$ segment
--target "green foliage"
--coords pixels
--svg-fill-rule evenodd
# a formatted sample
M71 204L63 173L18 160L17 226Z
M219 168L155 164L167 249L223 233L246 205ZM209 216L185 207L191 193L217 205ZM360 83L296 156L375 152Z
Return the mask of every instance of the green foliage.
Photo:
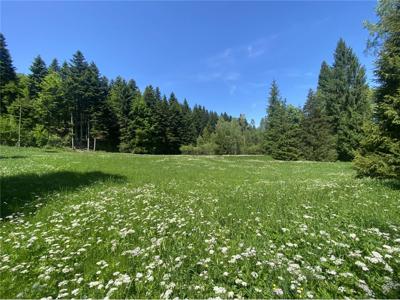
M300 124L302 117L301 110L292 106L287 106L285 102L280 96L278 86L274 80L271 87L267 110L267 117L265 121L265 152L273 157L273 158L283 160L296 160L301 158L301 141L300 143L301 135Z
M135 99L132 104L131 119L129 127L129 131L131 132L132 136L130 143L129 149L134 153L149 153L152 149L152 143L151 139L152 135L151 118L151 112L145 101L144 96Z
M216 154L241 154L241 149L243 142L240 125L238 119L233 119L230 121L226 121L224 118L220 118L217 123L215 133L213 137L214 141L216 145Z
M117 77L115 81L112 82L109 94L107 99L107 103L110 107L117 121L119 134L119 150L124 152L129 151L129 145L131 141L131 134L129 129L130 115L131 111L132 103L136 97L140 97L140 93L134 81L126 82L122 77Z
M359 145L362 135L362 127L364 122L370 115L370 104L368 100L368 87L366 83L365 72L365 68L361 66L356 56L351 48L347 46L344 40L340 39L335 50L333 67L330 67L324 62L321 67L317 92L317 96L324 107L322 110L329 118L331 128L337 142L336 149L339 160L348 161L353 159L355 152Z
M18 124L13 116L9 115L2 114L0 117L0 144L3 145L13 145L11 146L17 145L18 137Z
M375 95L374 123L368 126L365 137L362 143L355 160L355 165L359 175L378 177L400 178L400 45L399 41L400 23L400 6L398 1L390 0L383 0L379 2L377 9L378 21L376 24L368 24L372 38L368 44L378 50L378 56L375 73L379 85L376 90Z
M11 56L7 47L4 35L0 32L0 114L7 112L7 107L16 99L18 92L18 87L17 76L13 65Z
M34 60L31 66L30 67L31 74L29 74L29 95L31 99L35 99L41 90L41 83L48 73L48 71L45 63L39 54Z
M38 124L42 125L48 132L54 134L58 133L64 135L68 132L59 132L60 129L63 129L63 124L65 117L65 112L66 106L64 94L64 90L61 77L58 73L50 72L42 81L40 87L40 91L34 103L35 110L36 112L36 116L39 120Z
M33 135L35 142L36 145L40 147L46 146L49 139L49 133L45 126L41 124L37 124L34 128L33 131Z
M48 72L51 73L51 72L60 73L61 69L59 65L58 61L55 57L50 64L48 68Z
M303 109L303 118L301 123L302 137L302 155L306 160L319 161L335 161L337 157L336 152L336 141L332 131L328 116L323 112L323 101L321 96L317 96L311 89L308 94L306 102Z
M169 111L167 116L168 120L167 129L167 140L169 152L173 154L179 154L179 149L182 144L183 140L184 128L183 130L184 122L184 116L182 110L182 108L178 102L178 101L173 92L170 96L168 103L169 105Z

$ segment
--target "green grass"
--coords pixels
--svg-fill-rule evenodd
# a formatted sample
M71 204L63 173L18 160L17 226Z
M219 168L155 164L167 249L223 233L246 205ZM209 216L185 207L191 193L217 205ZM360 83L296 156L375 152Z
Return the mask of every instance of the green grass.
M400 298L400 187L398 183L357 178L349 163L278 162L259 156L222 157L158 156L137 156L129 154L94 153L0 147L1 194L0 253L0 298L104 298L207 298L211 297L280 298L371 298Z

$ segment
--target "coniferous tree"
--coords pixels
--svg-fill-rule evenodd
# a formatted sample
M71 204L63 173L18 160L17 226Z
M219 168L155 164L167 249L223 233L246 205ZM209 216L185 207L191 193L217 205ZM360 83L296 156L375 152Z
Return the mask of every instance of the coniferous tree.
M368 101L368 87L366 83L364 67L360 65L358 59L351 49L345 43L341 38L337 45L334 55L334 62L332 67L329 72L324 66L324 73L326 73L327 82L320 82L323 87L318 91L321 96L324 103L327 115L329 116L334 135L337 137L337 144L336 148L339 160L352 160L355 152L359 145L362 135L362 127L364 122L369 116L370 105Z
M281 135L283 134L283 126L285 115L285 105L280 95L279 90L277 84L274 80L271 86L268 100L267 115L266 122L265 139L265 143L264 145L266 153L275 156L278 150L277 145Z
M67 69L65 69L66 73L66 77L64 81L65 85L65 96L67 100L67 105L70 116L70 132L73 147L82 147L86 144L87 122L89 118L89 114L90 90L88 86L89 82L88 78L89 72L89 65L81 52L77 51L74 55Z
M119 147L120 151L129 151L131 136L129 127L130 117L130 111L132 107L132 103L134 99L139 91L134 81L127 82L121 77L117 77L115 81L112 82L108 98L108 102L115 116L118 121L119 135Z
M108 149L113 149L114 136L116 130L115 128L117 121L116 119L112 119L112 111L107 101L108 89L108 79L104 76L99 78L99 84L98 88L97 98L92 107L91 111L90 124L90 134L93 139L93 149L95 152L98 148L107 150Z
M7 46L4 35L0 32L0 114L6 112L6 108L16 99L18 93L17 80L17 76L13 64L12 59Z
M287 106L284 101L284 104L282 114L280 117L280 122L278 129L279 135L276 143L274 152L272 154L273 158L283 160L298 160L302 158L301 145L301 130L300 126L302 119L302 112L300 109L290 105Z
M41 84L43 80L48 73L48 71L45 63L39 54L34 60L31 66L30 67L31 74L29 76L29 87L30 97L31 99L35 99L39 92L40 92Z
M182 146L183 135L183 131L184 121L182 109L177 99L172 92L168 100L169 104L168 124L167 133L168 147L169 153L174 154L179 153L181 144Z
M153 138L155 146L155 153L159 154L164 153L164 154L169 153L168 134L169 116L170 114L168 101L165 95L160 99L161 96L157 87L156 92L156 96L157 100L153 114L152 118L154 123L153 131Z
M399 37L400 27L400 5L398 1L394 0L381 0L378 4L377 8L378 22L375 24L368 23L367 25L373 38L369 42L369 47L378 50L375 73L379 85L376 90L375 97L374 121L367 125L366 131L366 135L362 141L360 149L355 160L355 165L359 175L367 176L395 178L400 179L400 41Z
M324 112L323 105L321 97L318 97L310 88L303 110L303 119L301 123L302 137L302 147L303 157L308 160L321 161L332 161L336 160L336 144L329 121L329 119Z
M296 160L302 158L301 151L301 132L300 125L302 118L302 114L301 110L290 105L286 106L286 101L281 98L278 87L275 81L273 81L271 87L268 101L267 114L264 136L265 136L264 148L266 153L272 156L273 158L283 160Z
M197 137L196 134L196 130L194 124L192 120L193 118L192 111L186 99L184 99L184 101L182 105L183 123L182 144L185 145L189 145L195 143Z
M59 73L61 69L59 65L58 61L55 57L50 64L48 68L48 72L50 73L51 72Z
M144 94L151 92L146 88L143 94L143 96L135 98L132 104L131 115L130 127L130 131L132 134L131 144L131 148L130 148L133 153L152 153L153 149L154 142L152 140L152 133L154 129L152 128L151 111L146 103Z

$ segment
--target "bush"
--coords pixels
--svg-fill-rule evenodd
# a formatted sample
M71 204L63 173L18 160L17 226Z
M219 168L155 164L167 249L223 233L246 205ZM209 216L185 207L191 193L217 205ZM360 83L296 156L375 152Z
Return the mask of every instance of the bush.
M1 116L0 119L0 144L5 145L9 145L13 146L17 144L18 140L18 126L13 117L9 116Z
M49 137L49 133L48 132L44 127L43 125L38 124L34 127L33 131L33 135L35 142L36 145L40 147L42 147L46 145L48 141Z
M264 154L262 145L260 144L255 144L247 146L243 149L243 153L245 154L254 155L259 155Z
M184 145L180 147L180 150L182 154L191 155L214 155L216 152L216 145L213 143L205 143L207 144L202 144L198 146L188 145Z

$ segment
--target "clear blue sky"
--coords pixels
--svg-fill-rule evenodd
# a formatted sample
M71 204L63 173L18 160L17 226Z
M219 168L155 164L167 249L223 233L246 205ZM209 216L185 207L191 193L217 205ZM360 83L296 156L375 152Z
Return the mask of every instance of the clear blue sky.
M4 34L18 72L27 73L33 58L40 53L48 64L55 56L61 61L68 60L77 49L81 50L89 61L95 61L102 73L111 79L119 75L128 79L133 78L142 90L149 84L160 87L162 92L168 94L173 90L181 101L185 96L191 105L198 103L218 112L225 111L235 116L244 113L249 119L253 118L258 122L264 116L269 86L272 80L276 79L283 95L289 103L299 106L303 105L308 89L315 88L322 59L332 63L332 53L340 36L352 47L368 70L368 80L372 80L373 57L364 54L368 32L363 28L362 21L375 19L375 1L347 2L343 1L329 2L161 2L96 2L92 1L68 2L21 2L1 1L1 30Z

